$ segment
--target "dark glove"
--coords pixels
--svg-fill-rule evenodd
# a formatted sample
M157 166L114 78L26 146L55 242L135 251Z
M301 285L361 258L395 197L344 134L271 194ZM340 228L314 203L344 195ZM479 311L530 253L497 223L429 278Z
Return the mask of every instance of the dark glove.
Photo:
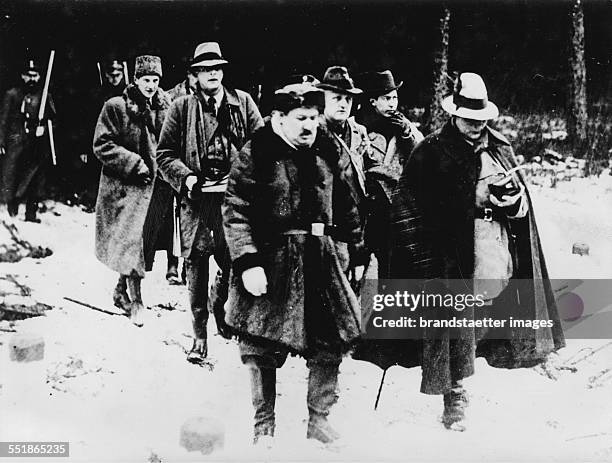
M349 268L354 268L354 267L367 265L370 259L371 251L363 244L349 244L348 248L349 254L350 259Z
M151 173L149 169L143 161L139 161L139 162L136 166L132 172L131 176L131 180L132 180L134 184L143 186L151 184L152 178Z
M394 111L389 117L389 121L396 130L398 135L405 135L409 130L410 125L410 121L399 111Z

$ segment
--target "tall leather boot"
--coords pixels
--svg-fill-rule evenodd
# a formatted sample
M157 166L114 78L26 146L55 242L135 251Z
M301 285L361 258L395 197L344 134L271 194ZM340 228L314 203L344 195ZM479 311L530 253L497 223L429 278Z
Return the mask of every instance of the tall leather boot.
M142 327L143 325L143 317L144 307L142 302L141 289L141 277L133 274L127 278L128 288L130 295L131 303L129 304L130 310L130 319L135 326Z
M115 307L122 309L128 313L130 309L130 302L131 302L127 293L127 275L119 275L119 278L113 293L113 302Z
M275 414L276 384L276 368L264 368L259 366L254 363L249 363L251 383L252 402L255 410L254 419L254 436L253 443L257 444L260 439L264 436L274 437L275 427Z
M307 401L309 413L309 419L307 433L307 439L315 439L326 444L333 442L341 436L332 428L327 419L331 407L336 403L338 398L337 394L338 374L339 369L338 365L323 364L317 363L309 366Z
M466 429L464 424L462 423L465 417L465 412L468 402L467 395L461 380L453 380L450 392L444 394L443 398L444 406L444 410L442 418L442 422L447 429L457 431L463 431Z

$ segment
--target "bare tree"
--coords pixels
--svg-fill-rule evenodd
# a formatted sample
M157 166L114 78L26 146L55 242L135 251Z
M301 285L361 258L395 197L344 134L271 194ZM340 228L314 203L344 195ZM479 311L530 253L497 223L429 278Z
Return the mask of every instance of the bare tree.
M587 138L587 103L586 80L586 69L584 53L584 14L581 0L574 0L571 12L572 25L571 32L571 41L570 64L572 76L571 86L571 95L570 100L571 104L570 129L570 135L575 147L579 149L584 149Z
M429 131L434 131L442 126L446 118L445 114L441 106L441 100L448 92L448 61L449 39L449 34L451 13L449 7L445 6L442 11L439 21L438 38L438 44L434 55L432 100L430 106Z

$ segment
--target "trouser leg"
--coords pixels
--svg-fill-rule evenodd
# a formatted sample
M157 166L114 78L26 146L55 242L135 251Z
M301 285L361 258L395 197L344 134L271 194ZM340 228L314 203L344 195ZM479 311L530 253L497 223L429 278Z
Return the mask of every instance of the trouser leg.
M192 324L195 336L200 339L207 339L207 333L208 311L207 309L208 295L209 263L209 255L193 257L185 259L186 272L190 306L192 314Z
M129 311L130 309L130 302L131 302L127 293L127 282L128 276L120 274L115 288L113 294L113 301L115 306L124 310Z
M144 324L142 320L144 308L142 301L141 288L141 280L143 279L134 272L127 277L127 285L131 301L130 306L130 318L133 324L140 327Z
M307 398L307 402L309 414L309 419L307 433L307 438L316 439L324 443L330 443L339 438L339 434L333 429L327 420L331 407L337 402L338 398L337 392L339 367L342 355L338 352L319 352L307 360L307 366L309 370Z

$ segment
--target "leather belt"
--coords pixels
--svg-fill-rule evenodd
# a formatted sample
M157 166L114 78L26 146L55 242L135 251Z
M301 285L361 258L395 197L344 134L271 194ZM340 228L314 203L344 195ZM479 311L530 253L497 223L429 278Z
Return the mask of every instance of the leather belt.
M487 208L476 208L475 213L475 218L482 219L488 222L494 221L501 222L506 218L505 214L499 211L499 209Z
M322 223L311 223L310 230L306 229L291 229L287 230L282 233L284 235L301 235L324 236L326 235L331 236L335 235L336 227L333 225L329 225Z

